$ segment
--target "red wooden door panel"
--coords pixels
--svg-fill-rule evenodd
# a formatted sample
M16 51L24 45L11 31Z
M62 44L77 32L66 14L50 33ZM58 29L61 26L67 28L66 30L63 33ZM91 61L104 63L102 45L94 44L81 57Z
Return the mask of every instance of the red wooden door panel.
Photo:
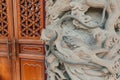
M7 58L2 56L2 58L0 55L0 70L1 68L0 73L0 80L12 80L11 77L11 73L10 66L9 62Z
M12 1L10 0L0 0L0 80L12 80L12 57L10 56L12 53L12 47L11 47L13 35L12 31L13 33L13 29L12 20L13 22L12 15L12 8L11 10L12 6Z
M45 75L44 55L45 55L44 48L44 43L40 40L41 32L41 31L44 27L44 1L42 0L0 0L0 80L45 80Z
M22 80L45 80L44 73L43 74L44 70L44 66L43 68L44 62L42 61L34 60L22 59L21 62L21 72Z
M44 73L45 68L44 63L44 45L42 41L40 40L41 32L41 31L44 27L44 6L43 8L44 3L43 0L14 0L14 18L15 36L16 50L15 52L17 56L16 59L17 78L17 80L44 80L45 76L44 77L45 71Z

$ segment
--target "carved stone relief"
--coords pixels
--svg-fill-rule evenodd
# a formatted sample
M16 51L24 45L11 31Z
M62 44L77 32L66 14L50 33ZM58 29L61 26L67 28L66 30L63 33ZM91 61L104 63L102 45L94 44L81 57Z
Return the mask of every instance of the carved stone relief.
M46 52L46 65L47 71L46 69L47 76L47 80L120 80L120 5L120 1L118 0L47 0L46 3L46 27L47 28L42 31L42 38L45 42Z

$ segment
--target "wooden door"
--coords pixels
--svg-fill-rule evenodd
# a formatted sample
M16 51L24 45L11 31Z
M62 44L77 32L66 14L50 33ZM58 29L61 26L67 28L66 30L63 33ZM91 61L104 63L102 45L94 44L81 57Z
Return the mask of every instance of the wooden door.
M42 41L40 40L41 32L42 28L43 30L44 24L44 5L43 0L14 0L14 17L14 21L15 39L14 43L15 42L16 51L15 52L17 56L16 59L17 78L17 80L45 80L44 72L45 68L44 63L44 45Z
M44 56L45 55L44 48L44 43L40 40L41 32L41 31L44 27L44 4L43 0L0 0L0 80L45 80L45 75Z
M12 80L12 56L11 58L12 52L12 47L11 43L12 45L13 31L13 26L12 11L12 1L10 0L0 0L0 80Z

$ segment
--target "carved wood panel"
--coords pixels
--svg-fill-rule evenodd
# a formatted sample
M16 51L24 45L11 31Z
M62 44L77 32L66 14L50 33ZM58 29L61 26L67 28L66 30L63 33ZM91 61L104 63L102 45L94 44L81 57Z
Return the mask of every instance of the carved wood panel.
M20 39L39 39L41 34L41 30L42 30L44 24L43 21L43 1L41 0L17 0L17 4L19 4L18 9L18 20L19 18L18 23L18 29L19 27L18 31L19 35L18 35Z
M21 70L22 74L20 75L22 75L22 79L20 80L45 80L43 72L44 72L44 62L43 61L29 60L22 59L21 62Z
M44 46L42 45L35 45L27 44L29 45L22 44L18 47L20 48L20 53L33 54L45 55L44 54Z
M44 27L44 0L15 0L14 5L14 22L15 28L16 50L17 57L16 60L17 76L17 80L44 80L45 76L44 65L44 47L43 43L40 39L41 35L41 31Z
M0 38L4 38L8 37L8 32L9 34L8 29L8 20L7 13L8 15L7 8L8 7L7 4L6 0L0 0Z

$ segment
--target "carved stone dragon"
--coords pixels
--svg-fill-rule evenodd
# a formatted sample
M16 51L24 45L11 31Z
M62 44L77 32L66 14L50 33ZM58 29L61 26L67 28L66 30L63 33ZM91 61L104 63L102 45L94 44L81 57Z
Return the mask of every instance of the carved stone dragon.
M120 1L118 0L53 0L48 0L47 3L46 8L47 12L46 19L46 27L47 28L42 31L42 38L45 42L46 52L46 65L47 71L46 69L47 75L47 80L120 80L120 37L119 32L120 34L120 29L119 25L120 23L119 18L120 14L119 5ZM101 14L101 9L103 9L103 11Z

